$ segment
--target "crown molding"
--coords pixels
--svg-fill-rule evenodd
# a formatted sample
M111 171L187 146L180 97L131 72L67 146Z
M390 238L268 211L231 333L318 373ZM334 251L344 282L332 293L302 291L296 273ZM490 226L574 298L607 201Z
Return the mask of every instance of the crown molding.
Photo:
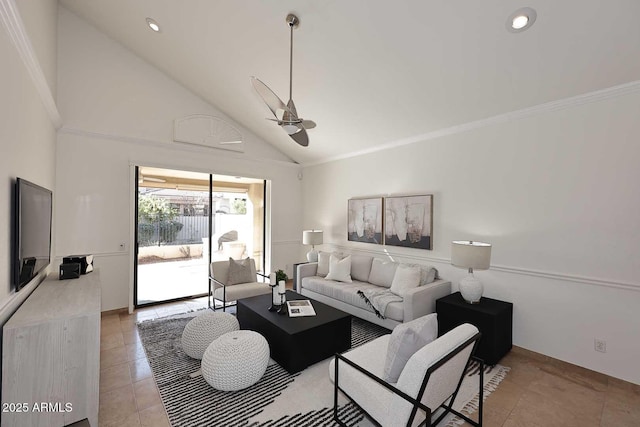
M546 113L570 108L627 95L640 91L640 80L635 81L591 92L514 111L479 120L457 125L426 133L386 143L369 148L302 164L303 167L309 167L373 153L407 145L461 133L494 125L505 123Z
M64 134L111 140L171 150L177 150L190 152L207 153L211 153L215 151L216 155L220 157L230 158L264 164L268 164L281 167L286 167L300 169L301 164L279 160L259 158L247 155L213 147L201 146L187 143L175 142L165 142L157 140L131 136L93 131L77 128L73 128L64 126L57 130L59 134Z
M62 125L62 120L57 108L56 104L39 62L33 48L14 0L0 0L0 18L4 26L30 75L38 93L54 127L58 130Z

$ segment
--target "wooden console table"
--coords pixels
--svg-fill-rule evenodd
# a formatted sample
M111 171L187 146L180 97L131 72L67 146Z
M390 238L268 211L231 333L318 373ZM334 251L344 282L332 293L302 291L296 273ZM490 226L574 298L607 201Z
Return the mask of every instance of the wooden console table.
M92 426L98 426L100 355L100 335L101 293L99 270L75 279L59 281L54 273L36 288L3 327L2 372L2 406L8 410L2 412L2 426L64 426L87 418Z

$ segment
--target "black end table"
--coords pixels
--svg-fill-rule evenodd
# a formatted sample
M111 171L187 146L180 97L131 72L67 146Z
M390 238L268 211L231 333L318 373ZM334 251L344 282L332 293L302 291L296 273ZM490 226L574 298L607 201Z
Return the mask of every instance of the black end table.
M487 365L495 365L512 347L512 326L513 304L489 298L482 297L478 304L469 304L462 298L460 291L436 300L436 309L438 320L438 337L464 323L470 323L477 327L482 335L477 347L475 355L483 360Z

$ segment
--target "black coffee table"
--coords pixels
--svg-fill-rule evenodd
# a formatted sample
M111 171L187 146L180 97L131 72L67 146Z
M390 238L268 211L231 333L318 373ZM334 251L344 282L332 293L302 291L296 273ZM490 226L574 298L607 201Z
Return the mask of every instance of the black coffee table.
M297 317L289 318L288 314L282 315L268 311L271 301L271 294L241 299L237 301L237 317L241 329L256 331L263 335L268 341L272 358L290 373L298 372L313 364L351 348L351 315L292 291L286 291L286 300L310 299L317 316Z

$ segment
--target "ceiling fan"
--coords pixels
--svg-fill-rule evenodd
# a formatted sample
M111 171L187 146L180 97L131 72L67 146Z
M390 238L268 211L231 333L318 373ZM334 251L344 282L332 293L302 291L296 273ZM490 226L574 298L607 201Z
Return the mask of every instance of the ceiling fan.
M275 119L267 118L276 122L290 137L300 145L306 147L309 143L308 135L305 129L311 129L316 126L315 122L298 117L297 111L292 96L292 68L293 46L293 29L297 27L300 21L297 16L290 14L286 16L286 21L290 28L290 65L289 69L290 73L289 96L289 100L286 104L268 87L261 81L255 77L251 76L251 82L254 88L274 115Z

